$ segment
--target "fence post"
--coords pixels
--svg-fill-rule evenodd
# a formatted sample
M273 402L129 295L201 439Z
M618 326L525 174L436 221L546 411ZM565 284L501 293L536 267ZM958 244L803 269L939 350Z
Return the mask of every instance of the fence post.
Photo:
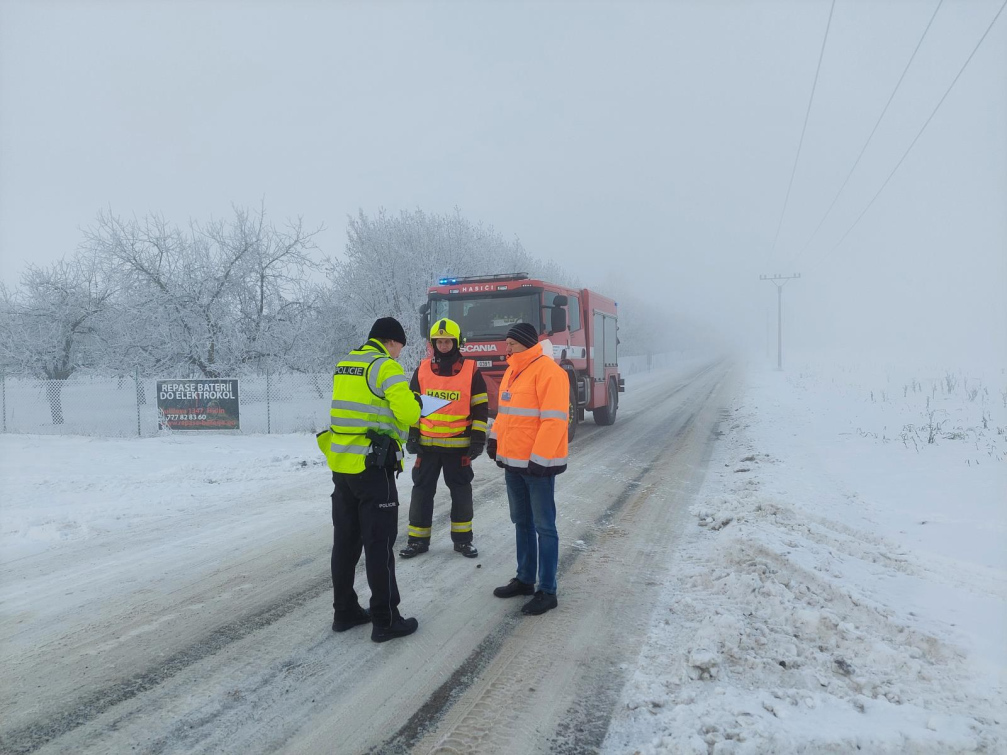
M2 432L6 434L6 402L5 379L5 373L0 372L0 392L2 392L3 417Z
M138 366L134 367L135 396L137 412L137 429L138 437L142 437L141 429L140 410L140 382Z
M267 366L266 371L266 435L269 435L271 431L271 426L269 406L269 369Z

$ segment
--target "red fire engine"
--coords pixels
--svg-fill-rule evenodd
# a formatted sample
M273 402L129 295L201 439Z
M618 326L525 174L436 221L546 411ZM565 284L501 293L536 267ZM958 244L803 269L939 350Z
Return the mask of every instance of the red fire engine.
M444 317L459 323L465 342L460 351L475 360L487 382L491 417L496 415L498 389L506 367L506 333L515 323L526 322L534 325L547 349L551 344L553 359L568 372L570 383L569 438L573 438L578 422L583 420L586 410L592 410L596 424L609 425L614 423L624 382L619 374L617 356L617 303L589 289L572 289L528 277L526 273L444 278L428 290L428 302L421 307L421 332L429 334L431 323Z

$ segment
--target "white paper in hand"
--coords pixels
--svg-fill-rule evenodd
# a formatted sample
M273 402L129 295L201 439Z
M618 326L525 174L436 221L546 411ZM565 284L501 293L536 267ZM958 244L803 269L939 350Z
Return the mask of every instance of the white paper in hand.
M443 399L428 395L422 395L422 403L421 416L426 417L442 408L452 402L447 399Z

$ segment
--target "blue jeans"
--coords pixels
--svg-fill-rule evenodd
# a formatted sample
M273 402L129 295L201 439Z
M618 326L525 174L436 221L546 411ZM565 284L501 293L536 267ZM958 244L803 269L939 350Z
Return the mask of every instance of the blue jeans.
M558 536L556 528L556 510L554 496L555 476L539 477L521 474L508 469L505 473L511 519L516 528L517 578L526 584L535 584L537 571L538 589L546 593L555 594L557 590L558 546Z

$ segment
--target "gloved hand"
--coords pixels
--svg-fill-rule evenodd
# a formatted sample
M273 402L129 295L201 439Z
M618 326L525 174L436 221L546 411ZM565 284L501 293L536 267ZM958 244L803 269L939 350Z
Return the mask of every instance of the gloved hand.
M414 456L423 452L423 448L420 444L420 429L414 426L409 428L409 434L406 440L406 452L411 454Z
M471 461L482 455L484 448L484 443L479 441L472 441L470 444L469 450L467 455Z
M487 441L485 446L486 452L490 459L495 461L497 453L497 443L496 439L492 438Z
M412 455L417 455L422 451L419 442L419 432L414 428L410 430L405 446L406 451Z
M544 477L549 476L550 472L548 468L530 460L528 467L528 474L537 477Z

